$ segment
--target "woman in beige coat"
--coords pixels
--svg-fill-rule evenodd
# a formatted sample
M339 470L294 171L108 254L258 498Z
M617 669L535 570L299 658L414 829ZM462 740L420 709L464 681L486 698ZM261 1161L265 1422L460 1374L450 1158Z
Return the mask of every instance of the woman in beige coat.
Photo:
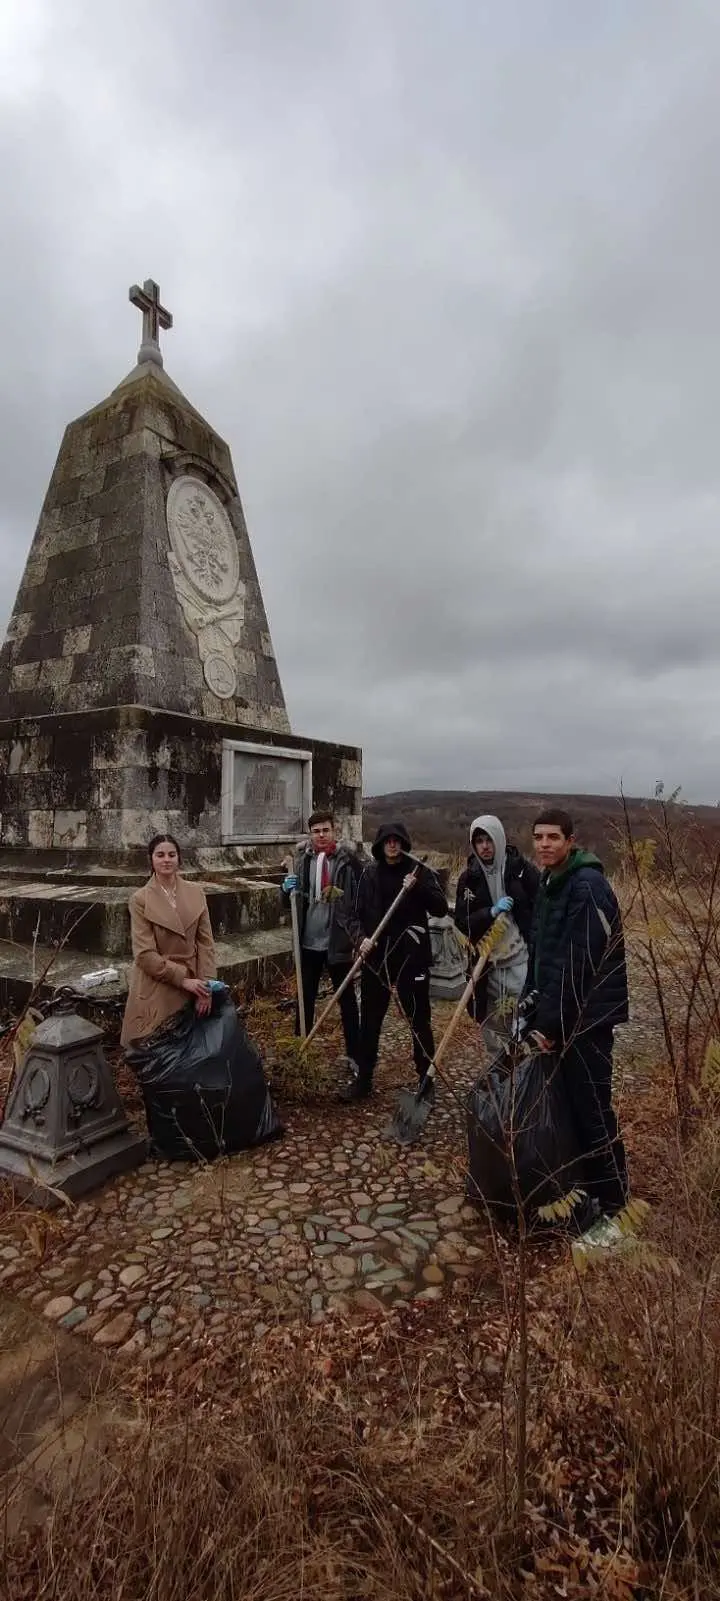
M210 1011L211 997L206 980L216 977L216 956L207 903L203 890L180 876L181 856L178 844L170 835L157 835L147 847L153 874L145 886L130 896L130 909L133 962L121 1036L121 1044L147 1037L185 1006L189 997L194 997L196 1013L202 1017Z

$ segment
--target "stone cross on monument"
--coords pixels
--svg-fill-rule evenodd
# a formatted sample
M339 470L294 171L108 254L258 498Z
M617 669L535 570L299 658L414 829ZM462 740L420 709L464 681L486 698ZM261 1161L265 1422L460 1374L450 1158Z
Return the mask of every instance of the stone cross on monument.
M140 285L133 285L129 291L129 301L143 313L142 341L138 354L138 364L149 361L163 368L163 360L159 342L159 332L161 328L168 330L173 327L173 316L160 304L160 293L158 284L152 280L146 280L141 290Z

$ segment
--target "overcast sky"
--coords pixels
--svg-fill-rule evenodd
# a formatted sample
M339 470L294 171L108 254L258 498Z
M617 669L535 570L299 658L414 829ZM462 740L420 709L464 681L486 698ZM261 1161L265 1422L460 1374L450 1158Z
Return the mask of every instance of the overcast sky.
M141 321L126 299L129 283L154 276L176 323L163 340L167 371L231 446L293 730L363 744L366 793L409 787L650 792L658 778L696 800L720 800L720 0L114 0L0 0L0 319L0 621L7 621L65 423L100 400L134 364Z

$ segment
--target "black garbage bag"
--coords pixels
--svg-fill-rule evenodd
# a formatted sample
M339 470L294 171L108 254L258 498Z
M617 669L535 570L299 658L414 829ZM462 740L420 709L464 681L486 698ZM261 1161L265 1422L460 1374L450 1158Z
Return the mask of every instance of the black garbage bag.
M579 1145L573 1123L562 1094L555 1056L540 1052L515 1061L505 1050L472 1087L467 1102L469 1155L466 1195L470 1201L484 1204L508 1218L517 1216L517 1200L513 1185L513 1167L524 1212L530 1217L539 1207L555 1201L583 1182Z
M191 1003L146 1040L132 1042L125 1055L140 1083L152 1143L165 1160L206 1161L277 1138L282 1132L266 1081L260 1056L243 1027L234 1003L226 996L213 998L213 1009L205 1018L198 1017Z

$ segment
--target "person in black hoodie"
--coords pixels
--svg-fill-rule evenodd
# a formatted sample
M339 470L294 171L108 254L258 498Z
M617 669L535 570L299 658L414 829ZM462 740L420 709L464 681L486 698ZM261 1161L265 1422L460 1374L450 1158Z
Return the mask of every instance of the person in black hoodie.
M360 954L366 958L361 975L361 1025L358 1075L342 1097L349 1102L366 1098L371 1092L383 1022L390 1002L393 987L412 1032L414 1062L419 1080L423 1080L435 1050L431 1020L430 987L431 947L427 916L447 916L447 901L433 872L410 856L411 839L403 823L392 822L380 827L372 847L373 862L364 869L358 884L354 913L348 924ZM370 949L369 940L404 885L407 891L375 948Z
M469 1015L481 1025L484 1042L490 1054L497 1054L505 1045L509 1036L514 1008L525 986L528 961L528 947L534 907L540 881L538 868L523 857L515 846L507 844L504 827L496 816L488 814L475 817L470 828L471 852L457 886L454 917L455 925L470 943L468 977L476 960L473 949L489 931L498 915L505 915L507 931L500 945L494 950L468 1004Z

